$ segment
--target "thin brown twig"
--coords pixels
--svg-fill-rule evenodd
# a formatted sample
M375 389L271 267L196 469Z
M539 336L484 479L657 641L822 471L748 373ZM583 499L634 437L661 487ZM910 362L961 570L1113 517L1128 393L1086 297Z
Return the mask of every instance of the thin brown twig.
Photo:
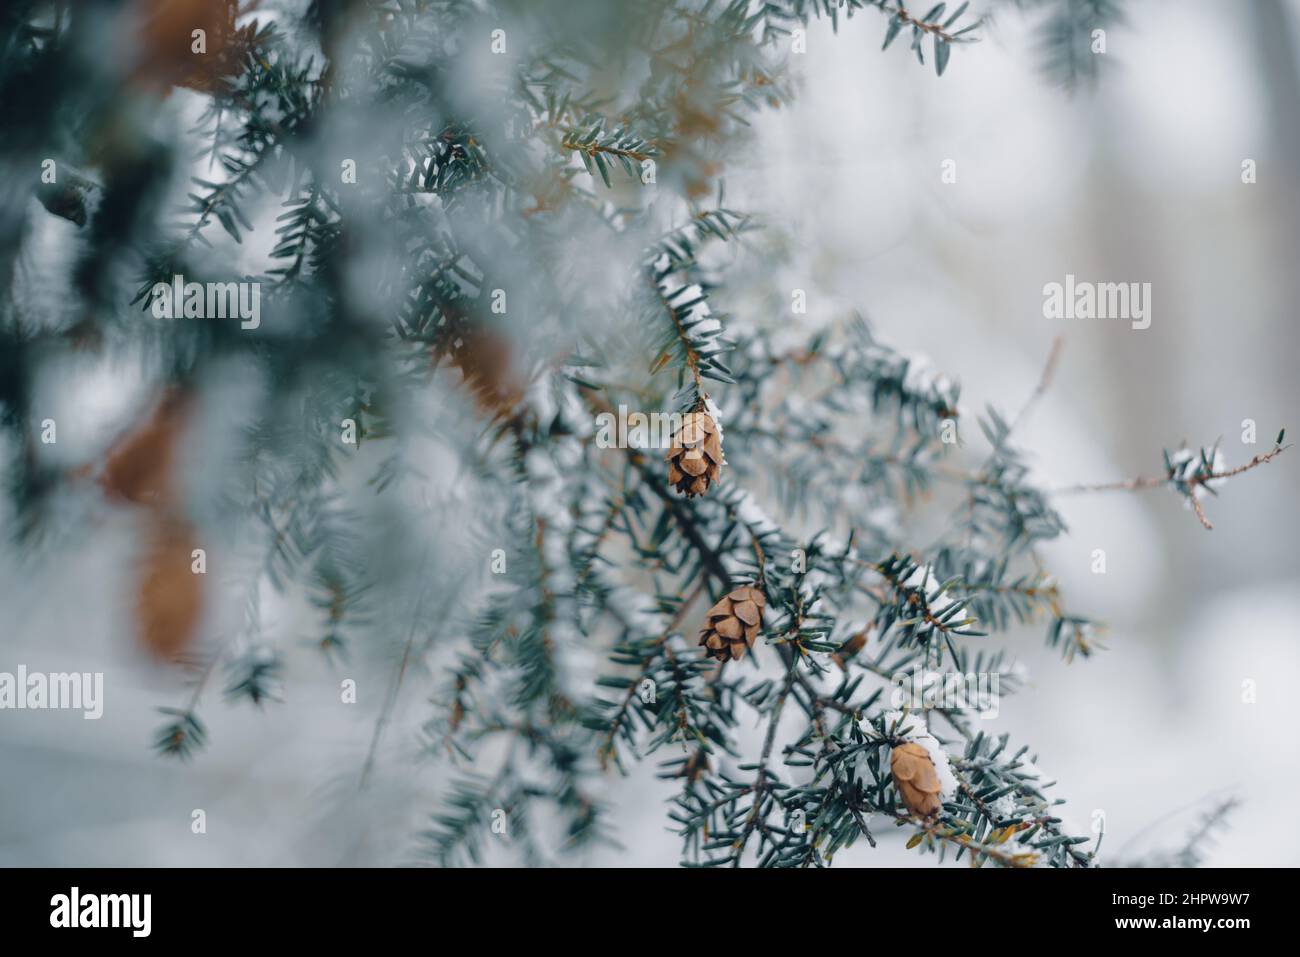
M1058 335L1053 341L1049 354L1037 385L1013 420L1008 430L1008 435L1012 432L1027 418L1028 414L1051 385L1064 347L1064 336Z
M1258 454L1245 464L1222 472L1212 473L1192 478L1188 482L1192 489L1188 496L1201 522L1207 529L1212 528L1195 493L1197 488L1209 482L1234 477L1269 462L1292 445L1276 446L1267 452ZM1112 483L1086 484L1049 489L1047 493L1061 495L1103 491L1130 491L1167 486L1176 482L1173 476L1141 477Z
M702 389L702 381L699 365L700 358L680 321L674 308L664 295L657 282L652 282L656 295L672 321L678 338L684 350L688 367L692 375L697 393ZM665 353L655 365L654 372L661 368L667 354Z
M735 851L732 867L739 867L744 850L755 827L765 828L762 812L763 801L768 785L768 765L775 742L777 728L786 701L792 690L797 674L798 664L791 655L787 660L788 671L781 690L768 717L768 724L755 778L752 807L741 834L732 845Z
M583 144L579 142L571 135L563 138L561 144L563 148L582 153L593 157L600 153L622 157L626 157L640 162L652 157L654 153L609 146L603 146L595 143Z
M1006 867L1021 868L1032 867L1037 861L1038 855L1037 851L1015 852L1004 851L975 840L968 834L948 828L939 823L925 820L916 820L913 816L894 811L891 816L904 823L916 825L931 838L953 844L969 851L973 860L977 860L980 855L997 861Z
M914 16L901 4L897 7L880 6L882 10L895 16L904 24L914 26L925 32L933 35L949 43L956 42L955 35L948 33L940 23L927 21Z
M380 713L376 721L360 776L358 787L364 789L369 779L377 754L378 746L397 700L410 660L420 620L417 605L417 612L412 622L399 666L391 684Z

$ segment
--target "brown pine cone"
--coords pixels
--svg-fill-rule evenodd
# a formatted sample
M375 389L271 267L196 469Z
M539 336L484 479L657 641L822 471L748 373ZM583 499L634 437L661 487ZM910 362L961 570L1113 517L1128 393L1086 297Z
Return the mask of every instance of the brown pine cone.
M110 448L98 480L105 493L113 500L157 507L172 508L180 495L178 488L179 459L184 431L191 417L193 403L191 394L178 390L164 392L147 423L127 433Z
M832 655L832 659L841 670L847 673L848 669L848 662L859 653L866 643L871 626L869 625L853 635Z
M524 397L527 384L516 367L511 344L503 335L489 328L467 327L458 337L450 356L450 364L459 369L463 377L463 383L482 412L497 420L509 420Z
M199 631L204 605L204 577L193 572L193 552L198 534L187 520L150 515L147 550L139 562L136 602L136 616L141 641L149 652L162 661L176 661L193 643Z
M694 411L683 416L682 426L674 436L667 457L669 464L669 483L689 497L706 493L712 484L717 483L723 462L720 433L713 418L706 411Z
M941 808L941 786L932 759L924 747L915 743L905 743L893 748L891 755L891 770L895 784L908 809L917 816L927 818L937 813Z
M131 71L131 80L138 86L156 89L165 93L171 85L187 87L201 93L213 93L225 90L228 84L240 71L242 58L249 52L238 42L242 39L236 25L239 4L234 0L136 0L129 5L130 22L137 25L138 61ZM195 53L193 32L198 28L204 31L204 53Z
M739 660L747 649L751 649L762 627L762 612L765 605L765 597L759 588L752 586L740 586L725 596L706 613L706 626L701 632L699 644L706 648L706 654L720 661Z
M133 504L142 513L146 545L137 563L136 617L141 642L157 658L171 662L180 658L198 636L205 600L203 575L193 571L193 551L198 545L198 533L184 513L181 483L183 441L193 413L194 395L174 388L163 395L148 421L112 444L97 480L110 501Z

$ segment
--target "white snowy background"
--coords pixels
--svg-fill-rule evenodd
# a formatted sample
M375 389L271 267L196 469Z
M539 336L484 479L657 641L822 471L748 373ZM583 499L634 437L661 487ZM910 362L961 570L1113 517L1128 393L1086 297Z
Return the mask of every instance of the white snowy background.
M1127 25L1110 30L1102 85L1072 98L1048 85L1037 68L1029 20L1007 5L980 44L957 50L942 80L910 59L904 42L882 55L883 18L867 14L831 30L814 24L805 55L791 58L804 83L794 108L759 116L756 146L728 179L730 206L759 212L790 235L796 252L772 286L809 289L809 327L861 308L884 340L960 378L966 404L1016 409L1034 386L1054 336L1068 337L1058 376L1020 435L1047 485L1107 481L1159 473L1161 447L1221 441L1230 466L1264 449L1283 424L1300 434L1300 387L1297 383L1300 220L1300 9L1295 3L1131 2ZM989 729L1032 744L1075 826L1086 832L1097 810L1106 816L1105 858L1176 845L1209 800L1232 793L1244 801L1205 856L1212 865L1300 865L1300 834L1284 820L1300 781L1295 729L1300 725L1300 516L1296 495L1300 455L1295 452L1232 482L1207 506L1216 529L1207 533L1167 490L1061 498L1070 531L1047 552L1072 606L1109 622L1106 653L1065 666L1033 627L1006 640L1034 676L1023 693L1004 700ZM108 696L99 722L66 712L0 712L0 864L324 865L408 863L444 778L438 767L415 760L415 730L428 716L428 681L417 673L405 688L383 742L371 787L359 792L355 784L388 679L387 671L331 671L308 650L292 653L283 705L204 708L212 742L189 766L159 760L148 747L162 706L184 699L176 674L143 661L130 642L128 534L107 524L53 569L31 569L16 552L0 553L0 669L105 671ZM599 848L578 861L615 865L675 865L679 845L663 815L675 784L654 779L652 763L606 785L623 849ZM1069 272L1081 279L1153 283L1153 324L1142 332L1117 321L1044 319L1041 288ZM75 397L107 421L133 400L121 390L130 370L107 370ZM928 863L884 825L880 849L854 848L837 865ZM338 679L353 673L364 692L357 707L339 706ZM1258 422L1259 446L1239 442L1245 418ZM191 834L192 809L206 810L207 834ZM1241 162L1257 160L1258 183L1241 183ZM1095 548L1106 550L1107 574L1089 571ZM956 160L957 183L940 182L943 160ZM1256 682L1257 702L1243 703L1244 680Z

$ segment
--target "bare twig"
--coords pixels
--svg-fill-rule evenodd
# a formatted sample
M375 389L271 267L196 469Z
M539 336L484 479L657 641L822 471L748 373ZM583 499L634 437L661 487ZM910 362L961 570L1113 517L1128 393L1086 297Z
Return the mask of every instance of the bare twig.
M1199 490L1210 482L1234 477L1269 462L1292 445L1276 445L1268 452L1258 454L1245 464L1222 472L1213 472L1183 480L1189 488L1185 495L1202 526L1210 531L1214 528L1206 515L1198 494ZM1172 475L1157 477L1140 477L1118 482L1069 486L1048 490L1048 494L1061 495L1103 491L1132 491L1174 485L1180 480Z
M1008 434L1014 431L1027 417L1029 413L1052 383L1059 360L1064 347L1064 336L1057 336L1053 341L1049 354L1037 385L1013 420L1008 430Z

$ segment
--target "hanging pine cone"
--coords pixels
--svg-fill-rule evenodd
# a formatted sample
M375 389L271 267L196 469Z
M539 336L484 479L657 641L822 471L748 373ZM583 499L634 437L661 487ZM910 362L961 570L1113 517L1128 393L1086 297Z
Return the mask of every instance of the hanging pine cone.
M941 787L932 759L924 747L915 743L904 743L893 748L891 755L891 770L895 785L908 808L915 815L925 818L936 814L942 806Z
M723 460L720 432L714 419L707 411L697 410L683 416L682 426L674 436L667 457L669 464L669 481L678 491L690 497L703 494L718 481Z
M194 416L195 396L182 390L165 392L147 423L122 436L110 449L97 481L111 501L132 505L140 512L145 529L145 548L137 565L136 616L140 637L147 650L164 661L174 661L183 656L198 634L205 602L204 578L193 571L193 551L198 545L199 534L185 514L181 484L183 438Z
M699 644L706 648L706 654L720 661L739 660L744 654L747 648L751 649L762 627L762 611L765 606L765 598L761 590L752 586L741 586L725 596L706 613L706 626L701 632Z
M832 659L841 670L847 673L848 669L848 662L859 653L866 643L871 626L869 625L850 637L836 652L832 654Z
M193 551L199 534L186 519L151 515L148 521L147 548L138 565L138 580L135 611L141 640L148 651L162 661L177 661L194 641L199 631L204 605L203 576L193 572Z

